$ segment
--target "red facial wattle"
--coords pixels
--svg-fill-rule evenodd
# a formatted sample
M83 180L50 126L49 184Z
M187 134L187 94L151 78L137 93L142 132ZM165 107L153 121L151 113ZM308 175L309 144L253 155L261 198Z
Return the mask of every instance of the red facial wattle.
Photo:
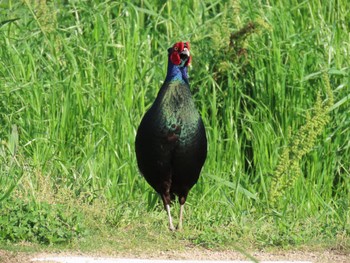
M178 52L174 51L170 56L170 58L171 62L175 65L179 65L181 62L180 56Z

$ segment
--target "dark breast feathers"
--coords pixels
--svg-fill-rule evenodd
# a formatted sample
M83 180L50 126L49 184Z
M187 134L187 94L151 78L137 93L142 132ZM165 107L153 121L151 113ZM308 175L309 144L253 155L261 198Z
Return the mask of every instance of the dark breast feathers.
M198 180L200 172L205 160L207 152L207 142L203 122L198 112L195 107L189 87L187 83L183 81L171 81L164 84L160 90L156 99L152 106L143 118L139 127L136 139L136 151L138 163L141 172L147 181L163 198L164 205L168 204L168 200L164 200L164 195L170 194L171 198L175 194L179 196L180 203L184 203L186 199L188 192Z

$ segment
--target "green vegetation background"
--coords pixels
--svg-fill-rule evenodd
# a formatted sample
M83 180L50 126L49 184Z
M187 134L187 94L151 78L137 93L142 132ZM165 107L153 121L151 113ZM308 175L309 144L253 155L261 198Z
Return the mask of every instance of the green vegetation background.
M8 0L0 2L0 237L2 243L26 241L42 244L64 243L76 244L102 236L114 246L121 247L142 237L145 245L163 241L170 246L177 242L217 248L229 248L237 242L257 247L310 245L349 249L350 219L350 113L349 108L350 2L346 0L314 1L197 1L176 1L144 0L124 2L120 1L53 1L35 0L14 1ZM168 235L166 216L158 197L138 173L134 151L134 138L140 119L153 101L165 77L167 60L167 48L177 41L190 41L193 60L190 76L191 89L206 126L209 143L208 158L199 181L190 193L186 208L184 232ZM173 213L177 214L178 206L174 204Z

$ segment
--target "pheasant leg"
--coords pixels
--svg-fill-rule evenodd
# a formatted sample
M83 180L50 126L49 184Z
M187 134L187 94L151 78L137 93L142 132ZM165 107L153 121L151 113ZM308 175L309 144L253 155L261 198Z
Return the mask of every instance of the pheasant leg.
M184 204L181 204L180 207L180 211L179 222L177 228L179 230L183 229L182 228L183 214Z
M166 204L166 208L169 220L169 228L171 231L175 231L175 228L173 224L171 215L170 210L170 205L168 204Z

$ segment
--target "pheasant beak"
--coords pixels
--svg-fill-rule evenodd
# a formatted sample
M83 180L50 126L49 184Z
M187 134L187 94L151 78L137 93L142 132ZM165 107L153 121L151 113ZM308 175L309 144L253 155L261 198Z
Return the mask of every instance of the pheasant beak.
M185 47L183 51L180 53L180 57L182 60L186 60L190 55L190 54L189 50Z
M179 54L181 61L180 65L181 67L188 66L188 65L190 62L190 54L189 50L185 47L183 51Z

